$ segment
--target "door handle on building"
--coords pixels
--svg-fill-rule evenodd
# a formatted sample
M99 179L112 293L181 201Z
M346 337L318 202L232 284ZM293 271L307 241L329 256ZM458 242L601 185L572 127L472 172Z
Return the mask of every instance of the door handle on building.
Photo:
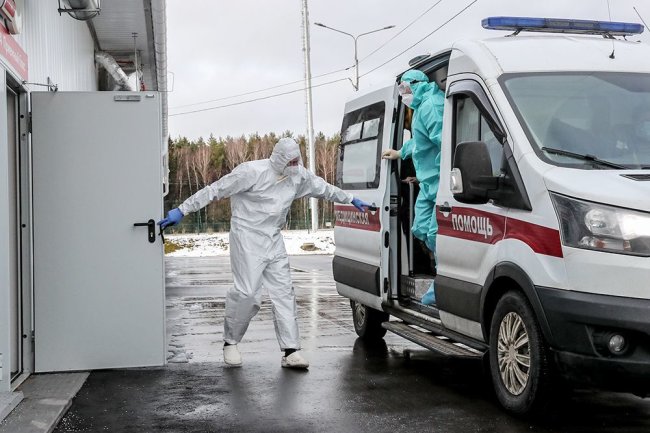
M155 222L153 219L149 219L148 222L144 223L134 223L133 226L136 227L147 227L148 229L148 239L150 243L154 243L156 238L155 233Z

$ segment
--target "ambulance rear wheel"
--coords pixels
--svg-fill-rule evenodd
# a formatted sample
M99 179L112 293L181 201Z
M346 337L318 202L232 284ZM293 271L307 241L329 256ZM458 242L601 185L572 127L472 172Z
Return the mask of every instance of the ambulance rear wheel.
M352 310L354 327L356 332L359 337L365 340L377 340L383 338L386 333L386 329L382 328L381 324L389 319L389 314L366 306L358 302L350 300Z
M501 405L510 412L521 415L529 415L542 412L546 405L551 384L551 374L548 349L531 306L523 294L516 291L511 291L504 294L498 302L491 322L490 337L490 371L496 395Z

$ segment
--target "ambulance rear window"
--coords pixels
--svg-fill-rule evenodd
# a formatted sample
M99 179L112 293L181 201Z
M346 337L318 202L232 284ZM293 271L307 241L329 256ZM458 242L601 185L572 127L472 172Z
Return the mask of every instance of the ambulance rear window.
M346 114L344 118L341 135L341 142L337 167L337 186L343 189L376 189L379 184L379 173L382 131L385 106L383 101Z

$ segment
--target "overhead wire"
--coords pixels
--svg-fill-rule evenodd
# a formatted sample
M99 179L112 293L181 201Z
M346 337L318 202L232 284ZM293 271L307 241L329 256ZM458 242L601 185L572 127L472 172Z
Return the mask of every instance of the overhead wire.
M302 82L304 79L294 81L290 82L252 91L204 101L170 107L170 110L178 109L215 102L221 101L263 92ZM383 44L358 61L362 62L369 57L376 53L422 18L444 0L439 0L431 6L408 24L401 30ZM345 68L314 76L311 78L314 79L321 78L327 76L346 71L354 67L354 64Z
M381 45L364 57L359 60L359 64L365 60L381 49L401 34L414 24L425 16L429 12L444 0L439 0L425 11L417 16L415 19L408 24L401 30Z
M379 69L397 58L412 48L419 44L432 35L448 24L476 3L479 0L474 0L466 6L461 10L454 15L431 32L407 48L376 67L359 76L362 77L367 75Z
M294 93L301 92L307 90L307 88L301 88L297 89L280 93L252 99L218 106L205 108L194 110L171 114L169 114L169 117L177 116L201 112L209 111L233 106L245 104L277 97ZM347 81L349 78L344 78L335 80L310 86L314 88L333 84L338 82Z
M259 93L303 82L304 79L294 81L265 88L242 93L199 102L171 107L170 106L170 110L183 108L215 102L231 99L238 97ZM349 67L326 73L317 75L312 77L312 79L320 78L331 75L348 70L354 66L349 66Z
M257 98L211 107L177 113L169 114L169 117L184 115L208 111L260 101L282 96L307 90L306 88L297 89ZM435 33L448 24L476 3L479 0L474 0L458 12L431 32L407 48L378 66L359 76L362 77L371 73L391 62ZM205 104L263 92L294 84L300 83L305 80L302 79L270 87L200 102L172 107L169 109L176 109ZM402 30L381 46L363 58L361 61L367 58L382 48L392 40L420 19L431 10L444 0L439 0L422 14L410 23ZM313 88L329 85L348 80L348 77L310 86ZM350 66L345 68L318 75L311 78L319 78L348 70L353 66Z

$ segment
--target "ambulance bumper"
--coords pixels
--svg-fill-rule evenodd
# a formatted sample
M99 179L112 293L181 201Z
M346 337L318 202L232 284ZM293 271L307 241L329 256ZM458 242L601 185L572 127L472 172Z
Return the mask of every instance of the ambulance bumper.
M601 295L541 287L536 287L549 327L548 339L559 371L563 376L573 381L601 388L643 394L650 391L650 300Z

